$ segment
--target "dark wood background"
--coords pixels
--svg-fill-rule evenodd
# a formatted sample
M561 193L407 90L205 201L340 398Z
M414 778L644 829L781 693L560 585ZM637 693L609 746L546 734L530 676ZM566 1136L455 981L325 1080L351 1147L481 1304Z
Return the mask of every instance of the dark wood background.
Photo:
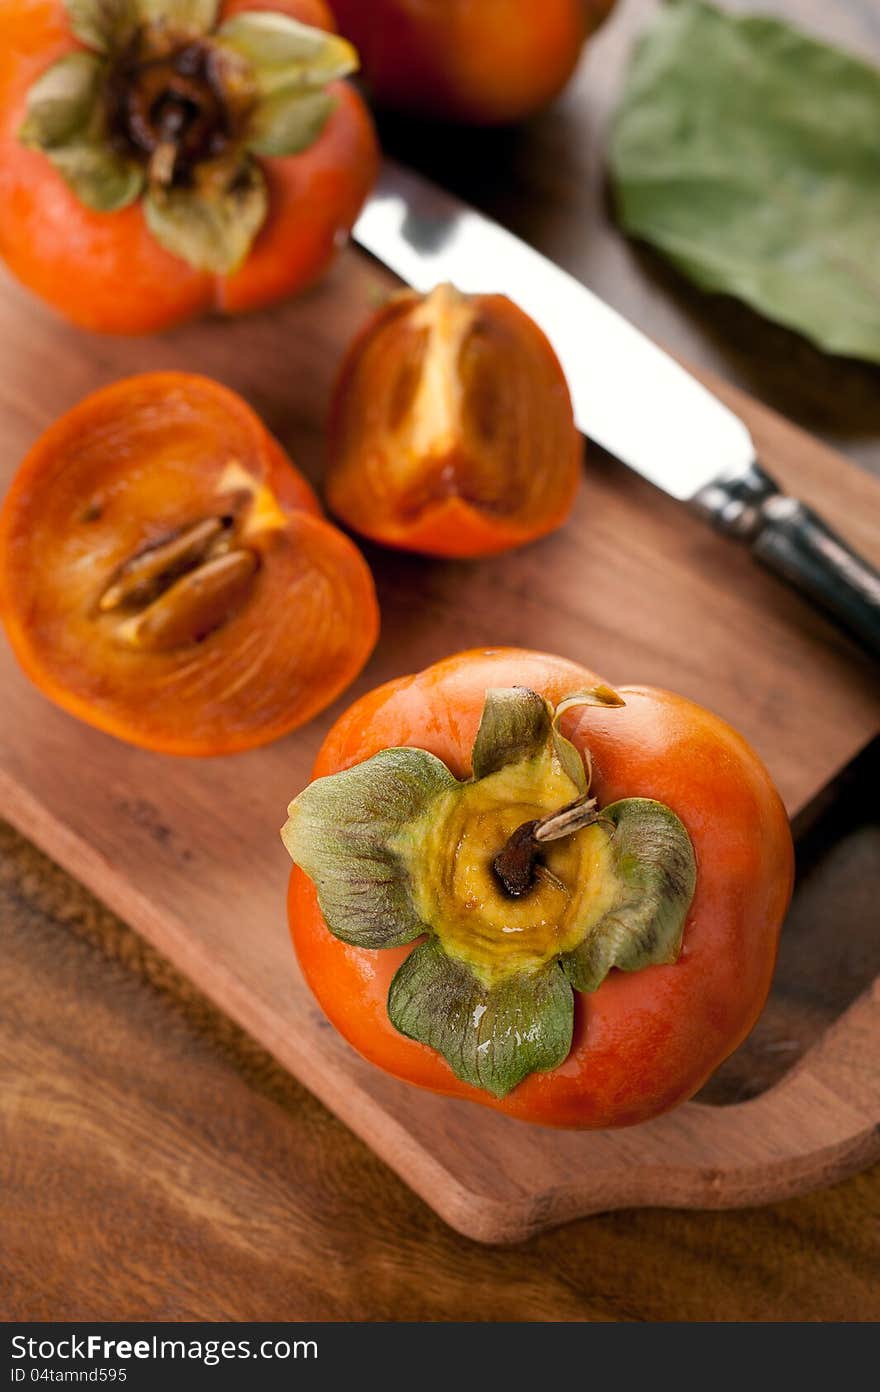
M876 1277L880 1173L866 1174L831 1191L750 1213L627 1212L589 1219L510 1250L487 1250L452 1233L339 1123L124 926L20 837L8 830L0 834L0 1186L0 1317L41 1319L872 1319L880 1315ZM386 144L524 235L670 346L732 379L880 472L880 370L826 357L737 304L697 293L649 252L626 244L613 228L602 172L603 132L627 47L654 0L620 0L616 17L595 43L565 99L523 131L460 135L394 120L382 123ZM721 1103L750 1095L775 1080L877 972L876 902L880 879L880 828L872 795L878 768L866 763L801 844L799 884L769 1009L751 1038L710 1083L709 1097ZM874 0L763 0L763 5L880 62L880 12Z

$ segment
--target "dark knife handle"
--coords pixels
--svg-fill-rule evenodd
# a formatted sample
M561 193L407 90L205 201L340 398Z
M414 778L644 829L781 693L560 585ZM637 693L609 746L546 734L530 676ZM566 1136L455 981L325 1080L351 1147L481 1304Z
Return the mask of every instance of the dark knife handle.
M718 529L746 541L758 559L821 606L875 656L880 658L880 572L849 547L813 510L798 500L783 493L768 473L755 463L747 472L711 484L693 501Z

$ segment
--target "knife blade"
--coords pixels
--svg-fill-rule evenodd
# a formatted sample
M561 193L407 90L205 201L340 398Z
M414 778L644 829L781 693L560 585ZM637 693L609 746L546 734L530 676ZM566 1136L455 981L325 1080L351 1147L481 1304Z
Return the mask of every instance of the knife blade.
M569 383L577 424L584 434L676 500L688 503L721 530L748 543L757 558L824 608L878 657L880 653L880 573L850 548L811 508L784 493L759 462L746 424L670 356L580 282L512 234L414 172L386 158L376 188L354 228L354 240L415 289L424 293L446 280L464 292L506 293L541 326L557 353Z

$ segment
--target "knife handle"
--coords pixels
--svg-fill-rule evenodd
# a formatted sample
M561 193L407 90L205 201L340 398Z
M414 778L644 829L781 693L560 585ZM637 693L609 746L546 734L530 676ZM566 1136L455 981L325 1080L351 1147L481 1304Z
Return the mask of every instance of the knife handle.
M875 656L880 658L880 572L859 555L808 506L782 492L770 475L755 463L746 472L717 481L702 490L694 502L718 529L747 542L758 559L828 612Z

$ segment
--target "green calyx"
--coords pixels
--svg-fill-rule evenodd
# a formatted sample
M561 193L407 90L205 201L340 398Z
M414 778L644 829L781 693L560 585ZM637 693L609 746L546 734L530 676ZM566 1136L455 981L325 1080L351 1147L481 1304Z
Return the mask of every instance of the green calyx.
M26 118L18 134L23 143L44 153L83 204L98 212L113 213L141 198L149 229L163 247L199 270L228 275L242 264L268 213L268 191L257 157L299 155L318 138L335 104L327 85L357 69L357 56L346 40L272 12L246 11L217 26L218 0L66 0L71 29L88 50L68 53L41 74L28 93Z
M554 709L542 696L525 688L490 689L472 751L472 778L458 781L439 758L420 748L390 748L347 770L315 781L291 803L282 838L294 862L313 880L327 927L340 940L372 951L419 942L396 973L388 993L388 1016L399 1031L438 1050L461 1080L501 1098L532 1072L555 1069L571 1051L575 991L596 991L612 968L627 971L676 962L697 878L693 849L685 827L670 809L650 799L630 798L601 809L590 795L589 753L579 751L560 733L560 718L575 706L624 704L611 688L600 686L568 697Z

